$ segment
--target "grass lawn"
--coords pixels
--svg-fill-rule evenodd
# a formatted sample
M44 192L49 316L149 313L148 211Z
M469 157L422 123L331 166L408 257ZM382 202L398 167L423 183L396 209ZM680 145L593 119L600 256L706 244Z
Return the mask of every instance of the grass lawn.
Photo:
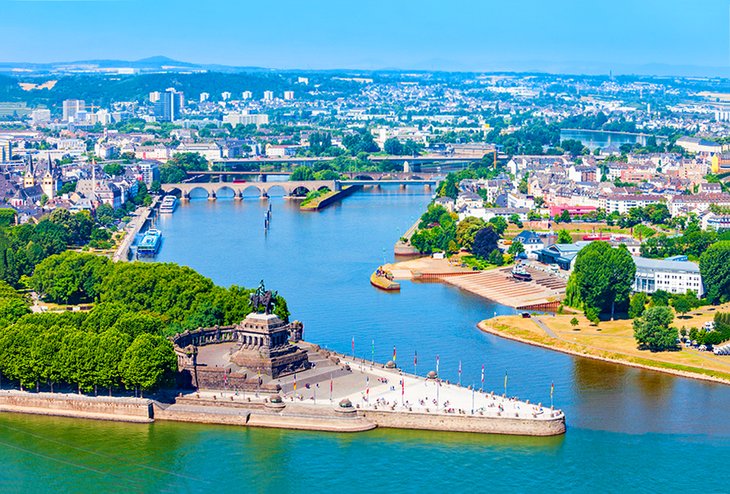
M556 338L549 336L533 319L524 319L518 316L505 316L485 321L481 323L488 331L491 327L494 332L523 339L556 349L591 356L601 357L628 363L710 376L730 380L730 356L717 356L709 352L702 352L692 349L683 348L677 351L663 352L654 352L638 349L633 336L632 320L627 319L612 321L602 321L597 327L581 315L569 315L537 316L555 333ZM730 304L717 307L704 307L693 311L684 318L675 318L673 325L679 328L699 327L705 322L712 320L716 312L730 312ZM574 316L580 322L576 330L570 323Z

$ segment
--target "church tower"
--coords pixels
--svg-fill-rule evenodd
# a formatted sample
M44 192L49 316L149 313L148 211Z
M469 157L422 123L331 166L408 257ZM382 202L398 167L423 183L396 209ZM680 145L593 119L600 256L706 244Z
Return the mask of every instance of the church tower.
M51 157L49 152L48 161L48 166L42 180L41 189L42 187L43 192L49 199L53 199L57 191L57 181L56 177L54 173L53 164Z
M24 174L23 181L23 188L31 188L35 186L34 168L32 156L29 156L29 161Z

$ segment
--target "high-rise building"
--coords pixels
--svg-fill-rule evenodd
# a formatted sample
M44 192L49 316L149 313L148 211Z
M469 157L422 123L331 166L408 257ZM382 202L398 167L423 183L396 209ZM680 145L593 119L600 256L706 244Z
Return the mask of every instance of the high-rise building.
M264 91L263 98L264 101L272 101L274 97L274 95L273 91Z
M230 92L226 91L221 93L221 97L223 101L226 101L230 99L232 95L231 94Z
M85 100L75 100L71 99L69 100L63 100L63 121L68 122L74 120L79 112L85 111Z
M299 76L297 82L300 84L308 85L309 83L309 78Z
M159 91L149 92L149 99L151 103L155 103L159 101L161 98L162 93Z
M49 109L44 109L40 108L32 111L31 115L32 125L36 126L44 124L50 122L51 118L51 113Z
M247 100L252 98L252 92L250 91L243 91L242 94L242 98L243 100Z
M287 100L293 100L294 98L294 91L284 91L284 99Z
M210 94L206 92L202 92L201 94L200 92L199 101L201 103L203 103L209 100L210 96Z
M168 88L165 92L161 93L160 98L155 104L154 109L154 115L158 121L164 121L169 122L177 120L180 116L184 105L184 94L172 88Z

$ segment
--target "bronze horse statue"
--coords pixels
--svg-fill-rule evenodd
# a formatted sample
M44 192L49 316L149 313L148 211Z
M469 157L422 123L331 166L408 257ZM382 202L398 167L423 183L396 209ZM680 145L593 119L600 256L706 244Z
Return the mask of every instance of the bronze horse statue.
M250 297L250 302L254 312L259 313L262 309L264 314L271 314L275 306L274 300L277 295L276 292L268 291L265 288L263 280L262 280L258 288Z

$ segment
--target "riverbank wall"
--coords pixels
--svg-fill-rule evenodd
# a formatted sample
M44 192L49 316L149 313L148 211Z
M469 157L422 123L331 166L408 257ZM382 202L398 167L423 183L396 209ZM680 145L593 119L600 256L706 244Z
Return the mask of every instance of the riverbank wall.
M505 417L491 417L456 415L434 414L407 412L394 412L374 410L365 410L357 412L366 419L371 421L379 427L386 428L406 429L487 434L534 436L551 436L564 434L566 430L565 416L561 413L551 418L520 419Z
M410 239L417 230L420 223L420 217L404 234L394 245L394 255L398 257L417 257L422 255L417 249L410 244Z
M300 205L300 211L319 211L351 195L357 191L362 189L362 185L352 185L343 188L339 191L334 191L319 200L317 199L305 205Z
M158 202L158 197L154 196L151 205L140 207L136 210L134 218L126 225L124 237L117 248L112 258L113 262L128 261L131 247L136 237L155 213Z
M0 395L0 412L9 412L53 416L142 423L148 423L153 421L152 400L133 398L99 397L77 396L68 394L42 393L30 393L18 391L2 391Z

